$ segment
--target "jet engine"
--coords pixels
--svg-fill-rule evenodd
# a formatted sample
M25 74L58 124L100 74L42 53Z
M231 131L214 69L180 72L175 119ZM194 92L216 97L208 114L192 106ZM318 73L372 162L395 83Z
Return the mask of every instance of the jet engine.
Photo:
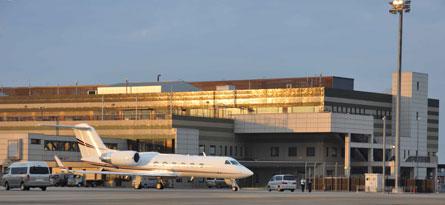
M117 151L115 152L110 152L102 154L103 155L99 158L104 162L109 163L116 166L137 166L140 159L140 156L138 152L134 151Z

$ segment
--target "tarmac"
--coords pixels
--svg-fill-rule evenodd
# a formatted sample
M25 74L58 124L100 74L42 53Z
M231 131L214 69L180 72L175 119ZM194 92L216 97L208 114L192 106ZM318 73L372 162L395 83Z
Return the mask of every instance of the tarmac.
M135 190L128 188L61 188L51 187L46 191L40 191L40 189L32 189L29 191L21 191L17 189L7 191L0 187L0 204L26 204L41 205L62 204L66 205L77 204L89 205L90 204L123 204L127 205L136 204L177 205L183 204L188 205L199 205L203 204L222 205L258 205L262 204L275 205L285 205L289 204L296 205L316 205L320 204L333 205L353 205L370 204L377 205L420 204L424 205L445 204L445 194L409 194L405 193L401 194L350 192L314 192L310 193L306 192L270 192L260 189L242 189L238 192L234 192L229 189L166 189L162 190L150 189Z

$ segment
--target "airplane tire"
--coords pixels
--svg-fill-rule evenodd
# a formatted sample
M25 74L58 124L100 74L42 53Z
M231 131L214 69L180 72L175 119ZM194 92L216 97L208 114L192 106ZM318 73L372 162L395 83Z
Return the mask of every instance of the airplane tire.
M232 188L233 191L238 191L239 189L239 188L235 186L233 187Z
M4 187L5 185L5 188L7 191L10 190L10 187L8 182L5 182Z

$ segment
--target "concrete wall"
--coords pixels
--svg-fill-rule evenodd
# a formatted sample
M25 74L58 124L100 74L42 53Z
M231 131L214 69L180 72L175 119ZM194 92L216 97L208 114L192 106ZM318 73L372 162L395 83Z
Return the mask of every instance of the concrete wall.
M80 152L72 151L55 151L45 150L45 141L48 140L55 141L59 141L76 142L75 137L73 136L59 136L39 134L29 133L19 133L15 134L0 134L0 165L6 166L8 164L13 161L33 161L45 161L54 162L54 155L58 155L60 159L64 161L75 162L80 162L81 157ZM20 152L21 154L19 159L8 159L8 141L14 141L19 139L21 142L21 148ZM118 149L125 150L127 149L127 144L125 139L114 139L105 137L101 139L106 143L114 143L118 145ZM32 144L31 141L33 139L40 141L39 144Z
M428 156L427 149L427 130L428 108L428 75L423 73L407 72L403 72L401 78L402 79L401 86L401 115L400 134L401 138L400 145L400 152L401 166L413 166L404 162L411 156L416 156L416 151L418 147L418 156ZM392 85L392 92L395 98L397 94L397 73L393 73ZM426 175L426 168L421 168L417 174L420 178L424 178ZM394 99L393 111L394 110L393 124L395 129L396 112L395 113L396 99ZM395 134L395 130L392 132Z
M234 117L235 121L235 133L328 133L333 132L342 133L373 134L373 116L356 115L339 113L292 113L270 114L237 115Z
M176 131L175 152L177 154L183 154L198 155L199 153L199 148L198 150L199 144L199 130L195 129L181 128L177 128Z

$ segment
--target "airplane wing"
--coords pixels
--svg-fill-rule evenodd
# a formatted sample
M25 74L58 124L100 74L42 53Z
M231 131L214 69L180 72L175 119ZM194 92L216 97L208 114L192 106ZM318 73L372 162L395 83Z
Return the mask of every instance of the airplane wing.
M66 172L74 174L96 174L115 175L136 176L158 177L177 177L178 175L174 172L161 170L143 171L124 172L108 171L99 171L79 170L70 170L65 167L60 159L55 155L54 158L57 164L63 172Z
M115 175L135 176L160 177L175 177L179 176L174 172L156 171L148 171L128 172L124 172L106 171L102 171L76 170L66 170L70 172L70 173L77 174L96 174Z

